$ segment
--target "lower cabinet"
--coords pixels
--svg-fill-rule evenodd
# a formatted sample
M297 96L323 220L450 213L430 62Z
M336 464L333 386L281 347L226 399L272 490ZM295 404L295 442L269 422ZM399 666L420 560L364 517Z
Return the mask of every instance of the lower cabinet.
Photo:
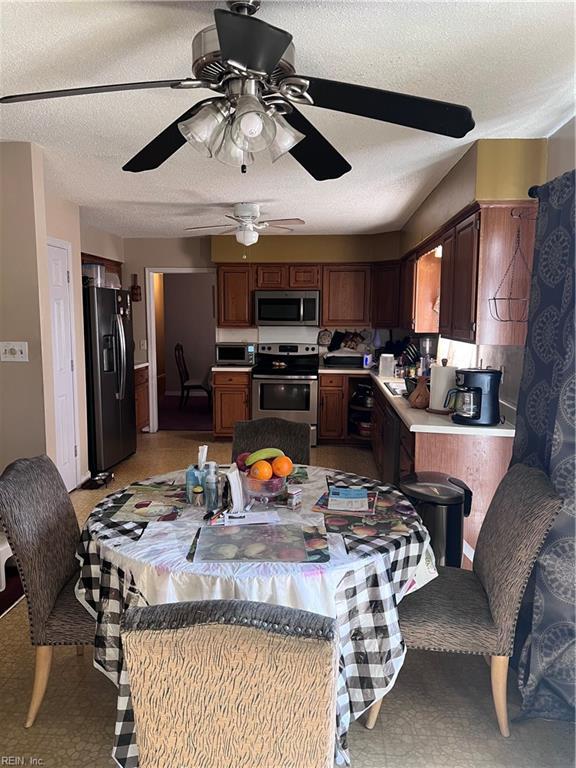
M250 375L242 373L215 373L213 379L213 433L215 437L228 437L233 434L234 426L237 421L244 421L250 419Z
M344 386L343 382L340 386L326 387L322 387L322 377L321 375L319 394L318 437L321 439L340 439L344 437L345 429ZM337 377L344 381L344 377Z
M139 368L134 371L135 393L135 404L136 426L137 432L149 426L149 370L147 366L143 368Z

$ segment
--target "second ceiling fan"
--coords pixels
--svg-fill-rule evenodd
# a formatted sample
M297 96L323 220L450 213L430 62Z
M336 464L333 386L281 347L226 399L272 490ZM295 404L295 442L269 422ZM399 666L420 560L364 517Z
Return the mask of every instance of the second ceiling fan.
M289 152L315 180L336 179L351 170L350 164L298 109L297 105L305 104L365 117L460 139L474 128L474 121L469 107L364 86L296 74L291 34L254 17L261 0L228 0L229 11L218 9L214 11L215 24L200 31L193 39L193 78L104 85L6 96L0 99L0 104L105 92L159 88L205 88L218 94L197 103L174 121L123 166L123 170L137 173L157 168L187 142L204 155L245 170L253 162L257 153L267 151L273 162Z
M260 220L260 206L255 203L236 203L233 208L233 215L225 214L226 217L237 224L234 226L230 224L187 227L184 231L215 230L223 230L215 234L235 234L237 242L247 247L256 243L261 232L272 229L287 231L291 232L293 226L304 225L305 221L299 218L276 219Z

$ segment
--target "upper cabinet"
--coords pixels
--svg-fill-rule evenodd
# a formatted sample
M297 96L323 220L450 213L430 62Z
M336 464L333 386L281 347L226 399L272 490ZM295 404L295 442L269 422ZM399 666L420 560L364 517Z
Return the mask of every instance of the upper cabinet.
M284 289L288 287L288 265L280 264L258 264L256 267L256 289L269 290Z
M415 261L412 257L402 262L401 268L400 299L400 310L399 325L401 328L413 330L415 325L415 314L414 310L415 290Z
M420 255L414 254L402 263L401 278L401 305L399 326L417 333L438 333L440 285L441 261L436 256L434 250Z
M490 203L477 205L476 210L448 228L438 236L438 242L442 245L440 305L440 333L447 338L479 344L523 346L526 335L526 312L528 303L535 234L535 203L523 202L518 205L507 203ZM508 302L508 297L521 300ZM514 257L514 268L509 268Z
M370 323L370 299L371 265L325 265L323 269L322 288L322 325L327 326L342 326L352 328L360 328Z
M400 284L400 264L396 262L383 263L374 265L372 272L372 300L371 321L374 328L393 328L399 326Z
M252 325L252 306L253 268L249 265L223 265L218 267L218 326L223 327L248 327Z
M262 290L310 289L320 289L321 266L317 264L298 264L294 265L280 264L258 264L256 268L256 288Z
M289 287L292 289L320 289L321 285L321 267L317 264L300 265L296 264L289 267Z

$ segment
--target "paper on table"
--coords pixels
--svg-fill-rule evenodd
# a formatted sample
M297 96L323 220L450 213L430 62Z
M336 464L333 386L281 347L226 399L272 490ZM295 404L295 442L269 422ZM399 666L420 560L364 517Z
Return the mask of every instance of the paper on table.
M228 511L234 514L242 514L244 507L244 494L239 471L236 464L232 463L228 469L222 469L223 473L227 475L230 486L230 490L232 501L232 508Z
M250 512L235 514L228 514L227 517L230 525L245 525L261 523L268 523L273 524L282 522L278 513L276 510L266 510L259 512Z

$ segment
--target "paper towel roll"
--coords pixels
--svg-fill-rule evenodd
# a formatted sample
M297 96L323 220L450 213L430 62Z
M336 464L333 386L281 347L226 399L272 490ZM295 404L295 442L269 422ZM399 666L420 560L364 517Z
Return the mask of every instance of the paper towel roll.
M451 366L431 365L430 392L430 397L429 410L445 410L444 403L448 390L456 386L455 379L456 366Z

